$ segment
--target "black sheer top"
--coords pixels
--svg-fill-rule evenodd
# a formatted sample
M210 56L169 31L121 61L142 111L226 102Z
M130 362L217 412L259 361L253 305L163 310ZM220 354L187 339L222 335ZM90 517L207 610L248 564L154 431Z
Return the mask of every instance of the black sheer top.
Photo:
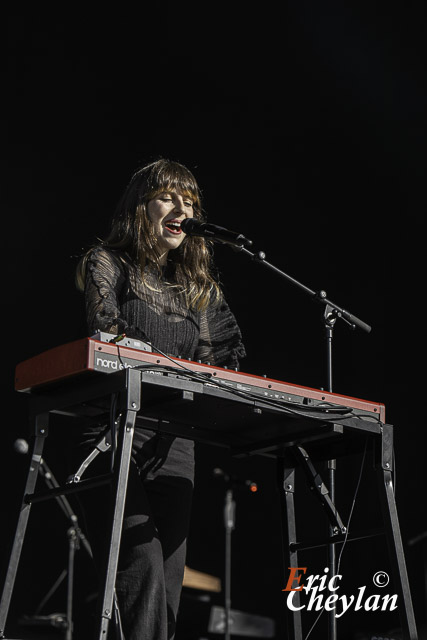
M87 264L85 293L88 328L91 334L101 331L117 334L125 333L129 337L149 341L154 348L169 355L219 366L238 367L239 361L245 354L240 330L233 315L224 299L219 303L211 304L205 311L199 312L189 309L182 294L167 281L167 270L160 273L154 265L148 265L142 280L136 268L132 266L123 253L97 246L90 253Z

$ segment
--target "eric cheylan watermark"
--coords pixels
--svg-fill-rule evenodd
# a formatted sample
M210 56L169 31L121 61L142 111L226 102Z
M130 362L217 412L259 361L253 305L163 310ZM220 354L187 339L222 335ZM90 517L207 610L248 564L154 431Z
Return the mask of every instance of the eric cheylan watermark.
M325 568L323 575L307 575L307 567L289 567L289 576L286 586L282 591L287 592L286 602L287 608L294 612L302 610L313 611L335 611L335 617L340 619L348 610L381 611L392 611L397 609L397 594L392 595L379 593L366 596L367 585L358 588L357 593L350 595L339 595L340 583L343 576L339 574L328 576L329 568ZM372 578L373 585L379 589L384 589L389 583L389 575L383 571L377 571ZM296 594L303 590L308 598L306 603L302 604Z

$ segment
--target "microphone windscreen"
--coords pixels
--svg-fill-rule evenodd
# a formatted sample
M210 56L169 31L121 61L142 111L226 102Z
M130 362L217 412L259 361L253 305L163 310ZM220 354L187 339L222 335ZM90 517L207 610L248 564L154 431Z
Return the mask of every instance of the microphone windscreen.
M14 449L17 453L22 454L27 454L29 450L29 446L27 441L23 439L17 439L14 443Z
M181 228L183 232L189 235L191 235L192 232L196 232L200 227L201 223L193 218L185 218L181 223Z

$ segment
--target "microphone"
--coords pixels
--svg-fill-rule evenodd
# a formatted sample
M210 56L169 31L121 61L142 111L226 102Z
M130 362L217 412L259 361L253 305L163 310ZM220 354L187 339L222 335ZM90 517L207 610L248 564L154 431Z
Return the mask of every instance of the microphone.
M208 238L208 239L239 247L250 246L253 244L251 240L247 239L244 235L213 224L199 221L193 218L186 218L181 223L181 228L183 232L190 236L195 236Z
M19 439L15 440L13 447L15 451L16 452L20 454L26 455L28 453L29 449L29 445L27 441L23 439Z

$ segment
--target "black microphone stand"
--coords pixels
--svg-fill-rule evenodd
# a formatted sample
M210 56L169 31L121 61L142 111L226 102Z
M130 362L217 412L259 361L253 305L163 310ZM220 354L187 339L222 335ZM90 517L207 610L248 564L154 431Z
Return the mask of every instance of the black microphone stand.
M326 305L324 312L324 322L327 353L326 352L327 366L327 390L332 393L333 387L332 363L333 359L332 355L333 329L337 319L337 312L330 305ZM328 468L329 490L331 502L335 507L335 482L336 460L330 459L327 463ZM336 571L336 551L335 544L332 543L328 545L328 565L331 576L335 575ZM337 636L337 624L335 615L331 612L328 618L329 639L334 640ZM331 539L335 533L333 525L329 524L329 531Z
M257 488L257 484L249 480L242 482L230 476L218 467L213 470L213 475L224 479L226 486L223 515L224 517L225 539L225 565L224 569L225 575L224 584L224 640L230 640L231 632L230 626L231 618L231 567L232 545L232 533L236 525L236 508L235 493L236 489L241 489L248 488L252 490Z
M230 640L230 627L231 605L231 542L232 532L235 527L235 512L236 504L234 498L232 482L231 481L228 485L225 496L224 513L225 539L225 631L224 636L225 640Z
M92 560L93 556L91 546L79 527L78 518L67 499L64 495L59 495L54 498L66 517L70 522L70 526L67 532L68 542L69 547L67 569L64 569L54 584L39 604L34 617L34 623L37 623L37 616L44 606L67 576L66 609L65 621L61 615L52 620L53 625L65 630L64 640L72 640L73 636L73 603L75 552L82 546ZM59 484L50 468L42 457L40 463L39 472L49 489L59 488ZM120 640L125 640L122 628L120 615L115 594L114 595L114 618L116 637ZM25 618L25 624L31 624L32 618L30 615Z
M232 533L235 527L235 521L236 505L234 497L234 484L229 475L219 468L213 469L213 475L217 477L222 477L226 484L226 488L223 513L225 533L225 541L224 592L224 636L225 640L230 640L231 593L231 569Z
M65 618L59 614L53 616L48 616L50 624L65 631L64 640L72 640L73 636L73 594L74 574L75 554L82 544L90 557L92 557L92 552L89 543L82 533L78 524L78 519L76 515L73 511L69 502L64 496L60 495L55 498L59 506L70 523L70 527L67 531L68 545L68 561L67 565L53 585L39 603L33 616L26 616L21 620L24 625L43 624L44 617L39 618L39 613L55 592L66 577L67 579L66 596L66 611ZM39 472L49 489L58 488L59 483L43 458L40 462Z
M254 253L247 248L253 242L243 237L244 242L238 238L234 241L228 241L222 244L228 244L236 251L241 252L251 257L254 261L263 265L296 286L310 296L312 300L324 305L324 323L326 339L326 366L327 388L328 392L332 392L332 367L333 361L332 354L333 332L334 326L337 320L342 319L353 331L356 327L368 333L371 331L371 327L363 321L328 299L325 291L321 290L316 292L267 261L265 253L261 251ZM329 493L333 506L335 503L335 482L336 460L328 460ZM331 543L328 547L328 562L330 575L336 575L336 551L335 544ZM337 634L336 619L332 611L329 617L329 640L336 640ZM330 525L330 535L336 534L334 527Z

